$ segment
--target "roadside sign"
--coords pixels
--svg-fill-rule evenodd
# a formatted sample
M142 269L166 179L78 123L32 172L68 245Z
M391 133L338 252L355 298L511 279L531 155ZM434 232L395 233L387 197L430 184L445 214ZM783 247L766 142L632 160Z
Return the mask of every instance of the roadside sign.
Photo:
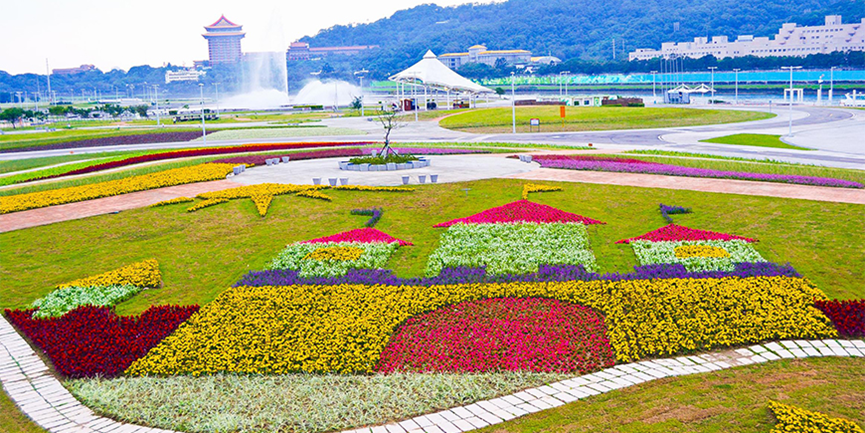
M530 119L530 126L540 126L540 120L537 118L534 118Z
M561 118L565 118L566 116L566 108L563 104L561 107L560 105L560 116Z

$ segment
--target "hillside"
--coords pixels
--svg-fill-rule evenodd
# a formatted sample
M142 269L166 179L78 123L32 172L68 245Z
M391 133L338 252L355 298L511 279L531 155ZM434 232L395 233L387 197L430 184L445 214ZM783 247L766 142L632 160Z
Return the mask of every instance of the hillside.
M539 54L550 53L563 59L574 58L612 60L612 40L616 39L617 55L621 59L623 42L626 52L639 47L656 47L665 41L686 41L698 36L751 34L757 36L772 36L783 23L792 21L801 24L821 24L825 14L843 14L845 22L858 21L865 15L865 2L860 0L705 0L698 2L687 0L510 0L501 3L447 7L423 5L394 13L391 17L367 24L331 27L303 40L314 46L349 45L378 45L382 48L365 60L373 66L401 68L417 60L428 48L437 53L461 51L476 43L486 44L490 49L527 49ZM674 30L674 23L678 23L678 30Z

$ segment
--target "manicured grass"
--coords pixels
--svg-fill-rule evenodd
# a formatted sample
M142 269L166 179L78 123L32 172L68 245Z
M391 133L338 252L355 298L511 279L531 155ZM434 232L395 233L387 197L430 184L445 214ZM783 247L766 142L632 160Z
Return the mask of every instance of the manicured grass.
M144 259L157 258L163 275L164 287L144 292L118 306L119 314L140 313L153 304L207 304L250 270L260 270L289 243L361 227L363 220L349 214L351 209L381 206L386 215L375 227L398 238L413 242L415 246L398 249L387 266L400 276L423 276L427 258L438 244L443 229L432 228L434 224L469 215L520 199L524 180L493 179L473 182L419 186L411 195L381 192L327 191L334 199L333 203L291 196L276 196L266 217L260 218L251 200L237 200L191 213L185 212L186 204L132 210L0 234L0 278L3 282L0 307L25 307L58 284L110 270ZM637 264L632 247L614 242L648 232L665 224L658 211L658 203L691 207L695 213L674 216L676 224L757 238L756 250L768 261L791 264L829 296L844 299L865 297L862 271L865 267L865 235L860 226L865 217L864 205L707 193L691 191L558 182L543 183L562 187L564 191L533 195L530 199L608 223L588 227L590 243L601 272L628 272Z
M681 108L601 107L566 107L566 116L563 126L559 106L516 107L517 132L530 132L529 121L533 118L539 118L541 125L541 131L583 131L658 128L730 123L766 119L775 115L763 112L731 110L712 110ZM487 108L462 113L440 120L440 126L461 131L480 133L511 133L511 108Z
M115 418L133 423L192 432L276 431L305 432L331 431L398 420L515 392L519 390L565 379L570 376L558 374L506 372L502 373L466 374L322 375L305 374L272 376L219 375L199 377L181 376L165 378L148 377L68 381L65 385L90 408Z
M703 140L699 142L726 144L765 147L770 147L787 149L806 150L816 150L814 149L806 148L789 144L784 142L780 139L781 135L761 134L749 134L744 133L740 134L735 134Z
M460 113L475 111L475 109L452 109L448 110L444 109L440 109L434 110L427 111L421 110L417 112L419 122L420 121L426 121ZM415 112L410 112L399 116L400 120L403 122L412 122L415 118Z
M25 415L21 411L2 389L0 389L0 432L7 433L45 433L45 431L34 423Z
M331 136L348 135L365 135L365 132L348 128L324 127L314 126L312 127L273 128L226 129L218 131L208 135L208 139L215 140L236 140L259 139L265 139L287 137ZM200 137L193 141L203 141Z
M90 139L147 134L157 134L169 132L184 132L198 130L194 128L125 128L123 129L87 130L75 129L23 134L8 134L0 135L0 150L21 148L35 146L39 146Z
M865 412L865 362L862 358L811 358L802 360L785 360L690 376L658 380L594 396L563 406L544 411L480 430L478 432L639 432L643 433L704 432L768 433L777 422L766 406L772 400L852 421L862 426Z

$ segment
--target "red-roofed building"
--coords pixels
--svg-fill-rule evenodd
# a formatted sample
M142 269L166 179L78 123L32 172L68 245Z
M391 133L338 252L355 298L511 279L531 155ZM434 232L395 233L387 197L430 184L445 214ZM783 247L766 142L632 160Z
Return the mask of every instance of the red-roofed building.
M245 36L245 32L242 31L242 25L238 25L225 18L223 14L217 21L210 25L205 27L206 33L201 35L208 41L209 62L211 65L220 64L228 64L240 62L242 58L241 41Z

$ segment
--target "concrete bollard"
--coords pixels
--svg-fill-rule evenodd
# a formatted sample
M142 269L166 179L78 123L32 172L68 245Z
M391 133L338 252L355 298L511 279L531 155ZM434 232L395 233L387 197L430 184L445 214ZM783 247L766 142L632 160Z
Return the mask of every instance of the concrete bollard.
M428 176L430 176L430 179L431 183L437 183L438 179L438 174L432 174Z
M402 181L404 186L405 185L409 184L410 178L410 176L402 176Z
M331 187L338 185L337 184L337 178L329 178L328 181Z
M321 178L313 178L313 184L316 185L320 185L321 183Z
M425 184L426 180L426 175L418 175L418 180L420 184Z
M348 185L349 179L347 178L340 178L339 177L340 185Z
M290 161L290 157L288 156L283 156L282 158L282 162L284 163L288 163Z

